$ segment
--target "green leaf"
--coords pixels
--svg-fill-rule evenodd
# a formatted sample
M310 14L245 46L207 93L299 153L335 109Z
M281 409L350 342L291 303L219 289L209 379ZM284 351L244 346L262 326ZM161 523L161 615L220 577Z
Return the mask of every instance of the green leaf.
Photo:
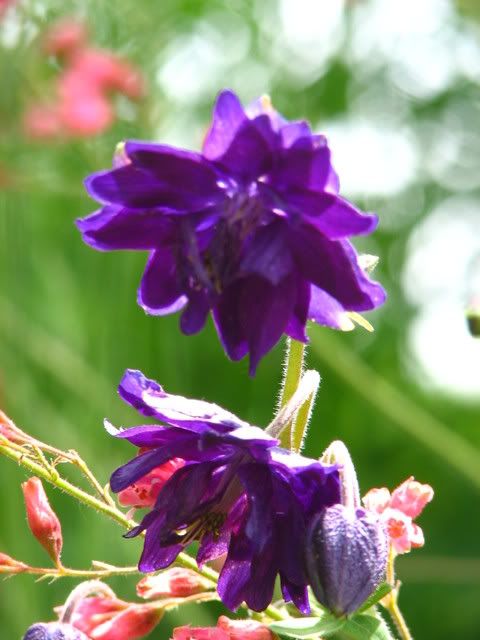
M358 613L363 613L376 604L385 596L392 591L393 587L389 583L385 582L380 584L376 591L365 601L358 611Z
M390 632L388 627L384 620L380 617L364 614L358 614L351 618L342 626L341 631L338 636L339 640L395 640Z
M345 619L339 619L330 614L326 614L321 617L293 618L279 622L275 622L270 625L270 629L277 634L293 638L312 638L317 637L321 634L323 636L327 636L337 631L342 628L346 621Z

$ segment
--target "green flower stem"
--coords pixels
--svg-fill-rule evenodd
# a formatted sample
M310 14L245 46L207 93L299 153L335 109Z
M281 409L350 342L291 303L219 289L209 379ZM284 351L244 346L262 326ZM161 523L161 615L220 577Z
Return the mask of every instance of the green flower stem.
M320 380L319 376L315 377L312 385L314 389L305 402L301 406L298 412L295 420L290 431L290 447L293 452L301 452L308 425L317 393Z
M127 529L134 527L138 523L126 517L124 513L115 507L88 493L61 477L56 471L33 460L17 449L0 443L0 454L16 462L33 474L45 480L66 493L81 503L105 515ZM219 573L208 567L199 568L194 559L185 553L180 553L176 560L177 564L194 571L209 581L216 587L218 583ZM272 620L283 620L287 616L274 607L270 606L262 613L251 612L253 618L263 621L266 615ZM87 576L83 571L81 576L77 573L77 577L94 577L89 571ZM55 573L57 569L50 572ZM58 577L62 577L59 572Z
M386 607L394 623L399 635L402 640L413 640L405 620L398 606L396 596L391 595L390 598L388 595L387 605Z
M24 569L20 570L14 566L10 567L0 567L0 574L4 574L15 575L19 573L42 576L46 579L54 579L68 577L90 579L97 579L120 575L140 574L137 566L133 566L119 567L111 566L107 569L91 570L80 570L62 566L60 568L46 567L36 567L28 566Z
M287 337L284 374L279 403L279 410L281 410L289 401L297 389L303 374L306 345L298 341ZM290 447L292 424L293 420L283 431L280 436L281 446L288 448Z

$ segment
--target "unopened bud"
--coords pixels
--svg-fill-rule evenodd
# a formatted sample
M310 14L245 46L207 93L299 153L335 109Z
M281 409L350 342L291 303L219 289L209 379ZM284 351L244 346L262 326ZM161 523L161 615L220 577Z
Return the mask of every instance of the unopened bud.
M228 633L222 629L215 627L203 628L196 627L185 626L174 629L173 634L173 640L230 640L230 637Z
M272 640L274 636L270 630L264 625L258 622L251 620L231 620L225 616L221 616L218 620L217 626L227 632L230 640Z
M337 616L354 613L376 589L384 578L388 553L388 541L386 533L376 516L361 509L356 510L337 504L322 511L313 521L308 533L306 552L306 567L312 589L318 601Z
M140 580L136 587L136 591L138 596L144 599L150 599L166 597L176 597L181 598L190 596L207 590L209 585L199 574L190 569L179 567L174 567L155 575L146 576Z
M147 605L142 605L132 604L126 609L117 614L112 618L97 626L90 634L91 640L134 640L143 637L151 632L161 620L163 613L157 609L153 609Z
M42 484L40 479L36 477L32 477L22 485L25 502L27 518L30 530L35 537L45 549L55 563L59 565L63 542L60 521L50 505Z
M416 518L422 512L424 508L433 498L434 492L431 486L426 484L422 484L418 482L411 476L392 492L390 507L401 511L412 519Z
M0 553L0 573L7 573L11 574L23 572L28 569L28 565L21 562L12 558L6 554Z
M29 628L23 638L23 640L89 640L88 636L71 625L55 622L51 622L49 623L36 623Z
M338 465L339 469L341 498L341 502L344 506L356 509L361 506L358 480L353 462L346 446L342 441L336 440L329 445L319 460L323 463L332 465L334 464Z

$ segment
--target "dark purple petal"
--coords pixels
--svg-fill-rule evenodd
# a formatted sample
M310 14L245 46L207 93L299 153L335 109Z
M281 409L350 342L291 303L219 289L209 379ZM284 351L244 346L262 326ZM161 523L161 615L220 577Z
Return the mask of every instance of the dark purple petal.
M171 146L139 141L127 141L125 145L126 151L134 166L146 170L176 191L186 190L199 196L210 198L213 192L220 196L222 192L218 185L219 175L211 164L204 159L201 154L180 149Z
M258 230L249 244L240 264L240 272L245 275L255 275L263 277L273 285L277 285L290 274L294 266L288 243L288 227L284 220L277 220Z
M361 510L355 510L339 504L326 509L313 520L308 536L306 562L312 588L319 602L337 615L347 615L355 612L376 589L384 578L389 548L387 535L375 515Z
M245 538L245 536L233 534L230 542L228 554L218 580L217 590L224 604L234 612L246 598L246 590L251 578L252 566L252 557L249 540Z
M188 167L183 183L173 184L159 178L153 173L132 164L128 164L119 168L93 174L85 182L87 190L92 197L103 203L124 206L128 208L149 209L165 209L167 213L177 213L194 212L207 208L220 201L225 196L218 186L214 189L197 191L188 184Z
M281 577L281 586L282 592L285 602L293 602L300 612L305 615L309 615L311 611L308 594L308 590L306 584L298 585L293 583L284 577Z
M311 285L297 273L296 278L297 283L296 290L296 302L286 328L285 333L290 337L301 342L308 342L308 337L306 333L306 324L309 317L308 312L309 312L311 292Z
M192 335L198 333L205 325L211 306L209 296L203 291L197 291L199 292L189 293L188 303L180 318L180 328L185 335Z
M302 224L293 229L290 238L291 245L299 269L305 278L334 297L345 309L359 311L371 309L382 304L385 299L385 293L383 289L378 283L371 281L358 264L357 256L351 244L347 241L333 241L326 238L311 225Z
M140 250L147 250L165 245L171 242L174 235L173 222L163 214L157 211L141 211L110 205L82 219L76 220L76 226L81 232L85 242L96 249L105 251L121 249Z
M143 551L139 563L139 568L141 572L149 573L169 566L176 558L183 548L181 544L174 544L166 546L160 546L159 541L160 532L163 526L163 518L157 514L157 518L146 529L146 533Z
M110 487L113 492L117 493L121 491L149 473L153 469L163 464L178 455L173 441L171 444L161 447L156 448L137 456L113 472L110 479Z
M187 298L183 295L179 285L175 259L172 254L172 250L168 248L156 249L151 253L145 271L143 275L138 293L138 301L140 306L148 313L152 315L164 315L176 312L183 308L187 302Z
M309 217L308 223L317 229L328 238L332 240L342 239L352 235L366 234L374 231L378 223L378 219L375 215L362 213L347 201L335 195L327 193L316 193L309 190L298 190L288 192L287 198L289 211L293 211Z
M229 358L235 361L243 358L248 352L248 345L241 319L239 304L240 297L243 290L244 284L241 279L231 285L222 293L218 302L213 311L213 317L217 331L223 346Z
M227 431L248 425L233 414L214 404L165 393L162 388L156 381L147 378L138 370L127 370L122 379L119 386L119 392L122 398L145 416L154 417L171 425L202 432L208 427L212 427L220 431Z
M287 122L285 121L280 129L280 134L282 142L282 147L286 149L293 146L298 140L310 140L312 134L311 129L307 121L299 121Z
M323 136L319 136L315 139L311 138L302 138L295 140L294 144L278 154L273 170L268 175L268 183L281 192L288 192L291 187L319 192L329 191L332 184L332 174L333 170L330 159L331 155L326 140Z

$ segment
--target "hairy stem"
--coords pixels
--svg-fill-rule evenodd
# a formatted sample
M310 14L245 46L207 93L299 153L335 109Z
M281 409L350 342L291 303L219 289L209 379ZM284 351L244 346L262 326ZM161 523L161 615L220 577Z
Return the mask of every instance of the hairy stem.
M299 385L303 374L306 345L296 340L287 337L286 350L284 372L279 403L279 411L285 406L292 397ZM290 447L291 432L293 419L280 435L281 446L288 448Z

